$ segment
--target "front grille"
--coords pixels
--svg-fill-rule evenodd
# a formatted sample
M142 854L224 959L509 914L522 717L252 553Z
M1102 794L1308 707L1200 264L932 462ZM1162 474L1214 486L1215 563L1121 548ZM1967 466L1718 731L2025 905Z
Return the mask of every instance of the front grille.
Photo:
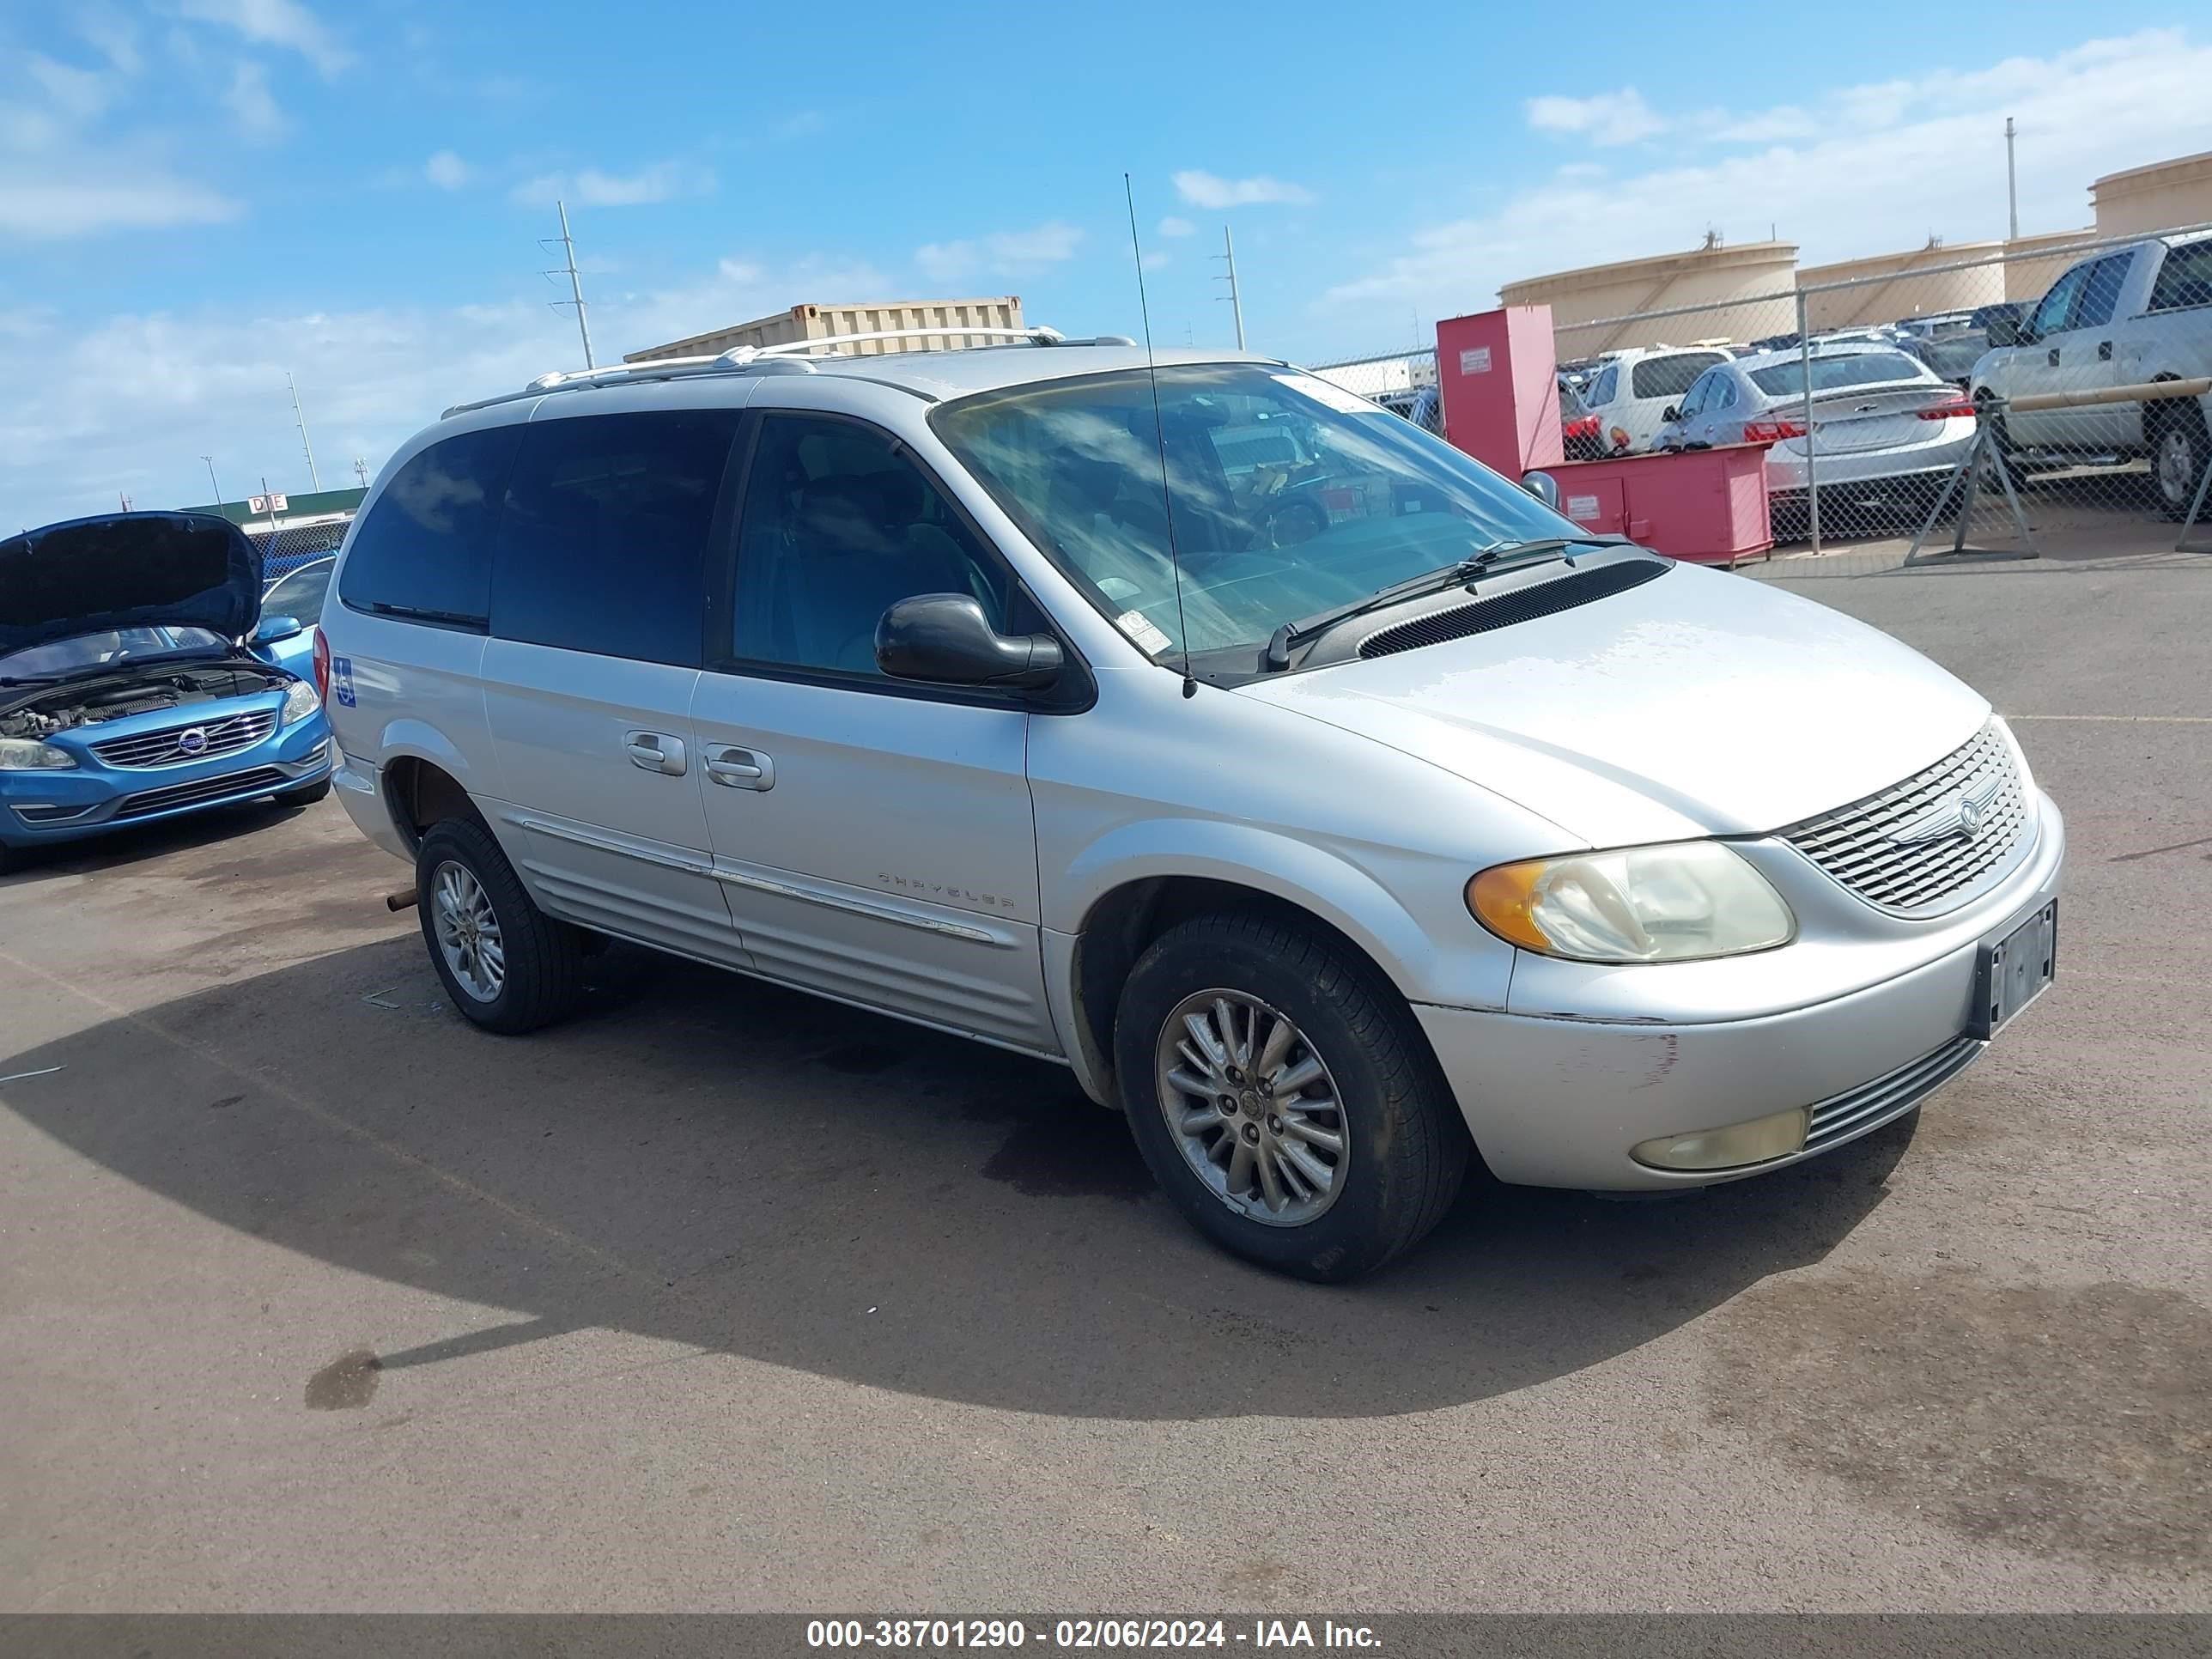
M270 792L290 781L286 774L276 767L264 767L149 791L126 798L113 817L118 820L134 818L232 795L247 795Z
M268 708L250 711L208 723L190 723L92 744L92 752L106 764L120 769L143 769L188 763L246 749L266 738L276 725L276 710ZM196 745L189 737L194 732L200 735Z
M1962 1036L1889 1073L1812 1106L1805 1152L1817 1152L1911 1109L1978 1057L1986 1045L1976 1038Z
M1875 907L1898 914L1923 915L1957 906L2002 876L2026 845L2030 809L2021 775L2005 738L1993 721L1965 745L1926 769L1866 799L1778 833L1802 854L1851 892Z
M1379 630L1360 641L1358 656L1369 659L1466 637L1482 632L1554 614L1632 588L1666 574L1673 566L1658 560L1634 558L1586 570L1463 605L1419 617Z

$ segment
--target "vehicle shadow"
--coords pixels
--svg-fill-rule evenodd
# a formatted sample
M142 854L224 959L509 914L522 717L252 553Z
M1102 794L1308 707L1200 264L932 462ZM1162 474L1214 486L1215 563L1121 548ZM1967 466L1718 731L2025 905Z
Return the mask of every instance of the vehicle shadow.
M1911 1120L1802 1168L1690 1197L1638 1204L1499 1187L1479 1174L1446 1224L1411 1258L1360 1285L1326 1289L1276 1278L1218 1255L1192 1234L1156 1190L1119 1118L1085 1102L1061 1069L728 975L621 949L595 961L587 1009L572 1023L524 1040L489 1037L453 1014L416 939L399 935L207 990L30 1048L0 1040L0 1076L45 1073L7 1088L5 1107L103 1167L220 1224L343 1267L502 1310L429 1344L395 1351L371 1325L324 1333L331 1356L372 1350L388 1375L587 1327L616 1328L899 1392L1053 1414L1191 1420L1240 1414L1365 1416L1423 1411L1522 1389L1631 1352L1771 1274L1820 1261L1881 1200Z
M108 834L16 851L17 862L0 875L0 886L27 885L62 877L88 874L204 846L275 826L312 810L305 805L258 800L118 829Z

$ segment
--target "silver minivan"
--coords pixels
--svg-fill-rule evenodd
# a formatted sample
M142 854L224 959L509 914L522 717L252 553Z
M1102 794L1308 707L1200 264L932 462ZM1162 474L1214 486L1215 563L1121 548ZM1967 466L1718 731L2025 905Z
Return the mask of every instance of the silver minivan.
M1129 1126L1167 1196L1220 1245L1281 1271L1335 1280L1370 1271L1421 1238L1454 1200L1471 1152L1504 1182L1657 1193L1743 1176L1824 1153L1918 1107L2052 978L2063 828L2008 730L1978 694L1883 634L1772 587L1588 537L1538 499L1409 423L1279 362L1037 333L1006 346L860 356L837 343L547 377L520 393L453 411L394 454L347 537L317 644L345 804L367 836L412 866L428 956L461 1012L491 1031L526 1032L571 1006L586 951L618 938L1060 1063Z

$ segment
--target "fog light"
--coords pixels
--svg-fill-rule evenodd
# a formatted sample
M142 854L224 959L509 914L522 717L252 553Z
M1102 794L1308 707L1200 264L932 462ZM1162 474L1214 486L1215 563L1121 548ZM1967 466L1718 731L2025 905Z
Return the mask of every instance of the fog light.
M1802 1149L1808 1127L1809 1109L1797 1108L1732 1126L1650 1139L1635 1146L1631 1154L1638 1162L1656 1169L1691 1171L1711 1171L1741 1168L1795 1154Z

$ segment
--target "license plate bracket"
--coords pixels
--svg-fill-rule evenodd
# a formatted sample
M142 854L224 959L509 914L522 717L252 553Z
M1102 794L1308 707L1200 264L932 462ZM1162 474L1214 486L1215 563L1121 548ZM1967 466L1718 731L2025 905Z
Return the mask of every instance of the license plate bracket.
M1966 1035L1987 1041L2040 994L2055 979L2057 902L2054 899L2014 926L1999 939L1982 945L1978 954L1973 1010Z

